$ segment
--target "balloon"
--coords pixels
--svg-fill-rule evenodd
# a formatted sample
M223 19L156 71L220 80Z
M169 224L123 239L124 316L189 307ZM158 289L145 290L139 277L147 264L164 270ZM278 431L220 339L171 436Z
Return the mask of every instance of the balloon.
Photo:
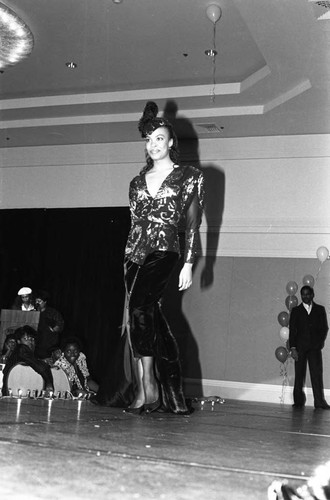
M317 250L316 254L319 261L322 263L326 260L328 259L329 255L329 250L325 247L319 247Z
M285 299L285 303L288 310L291 311L294 306L295 308L298 304L298 300L296 296L294 295L290 296L290 295Z
M314 287L315 281L313 276L311 275L305 275L303 279L303 285L308 286L310 286L312 288Z
M288 326L289 322L289 314L285 311L283 311L279 313L278 318L279 324L282 326Z
M209 20L213 22L215 24L220 18L222 14L221 8L217 5L216 4L212 4L208 6L206 10L206 14Z
M282 346L281 347L277 347L275 351L275 356L277 359L279 361L283 363L287 360L288 356L288 352L286 348Z
M286 290L289 296L290 295L295 295L298 289L298 287L297 283L293 281L289 281L286 286Z
M287 341L289 338L289 328L285 326L281 328L279 334L280 338L284 341Z

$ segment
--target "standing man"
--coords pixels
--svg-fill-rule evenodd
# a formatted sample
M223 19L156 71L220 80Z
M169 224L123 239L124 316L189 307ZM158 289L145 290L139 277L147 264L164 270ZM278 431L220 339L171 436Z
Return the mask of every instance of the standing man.
M295 362L295 379L293 395L294 401L293 408L303 408L306 401L306 397L303 389L305 382L307 366L307 361L308 363L314 399L314 405L315 409L330 409L324 397L323 380L323 370L322 351L328 330L328 326L326 312L324 307L313 302L314 294L313 288L304 285L301 289L301 295L302 303L298 306L293 308L290 315L289 334L289 342L291 350L291 355Z
M40 359L47 359L51 357L53 351L59 348L60 340L60 334L62 333L64 326L64 321L62 315L55 309L47 305L47 302L49 298L49 294L46 291L40 290L35 293L36 309L40 311L40 315L38 327L38 333L36 343L36 356Z

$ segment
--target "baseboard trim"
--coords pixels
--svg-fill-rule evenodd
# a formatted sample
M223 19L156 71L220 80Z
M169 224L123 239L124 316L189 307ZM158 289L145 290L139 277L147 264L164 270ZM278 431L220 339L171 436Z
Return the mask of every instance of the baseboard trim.
M204 379L200 380L197 379L185 378L185 392L188 397L203 397L218 396L225 399L231 399L271 403L287 404L291 405L293 402L292 395L293 387L288 385L260 384L230 381ZM311 388L306 387L305 390L307 400L306 401L306 406L313 406L313 397ZM325 397L330 401L330 390L325 388Z

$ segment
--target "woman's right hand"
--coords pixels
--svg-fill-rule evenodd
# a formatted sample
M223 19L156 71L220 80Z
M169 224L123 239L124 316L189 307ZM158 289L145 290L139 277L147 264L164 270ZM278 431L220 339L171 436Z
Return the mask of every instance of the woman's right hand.
M179 278L179 291L181 291L185 290L191 286L192 282L192 264L188 263L185 263L180 273Z

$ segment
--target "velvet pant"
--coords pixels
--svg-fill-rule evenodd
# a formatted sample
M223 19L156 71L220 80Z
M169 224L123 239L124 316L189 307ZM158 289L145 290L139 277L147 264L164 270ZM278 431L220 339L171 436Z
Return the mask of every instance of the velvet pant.
M135 358L146 357L150 356L154 358L156 375L160 383L164 408L178 414L187 411L182 389L182 382L181 369L177 344L162 311L161 300L172 272L178 260L178 253L163 251L156 251L148 255L143 265L139 265L130 261L125 262L125 279L128 301L129 337L132 350Z

